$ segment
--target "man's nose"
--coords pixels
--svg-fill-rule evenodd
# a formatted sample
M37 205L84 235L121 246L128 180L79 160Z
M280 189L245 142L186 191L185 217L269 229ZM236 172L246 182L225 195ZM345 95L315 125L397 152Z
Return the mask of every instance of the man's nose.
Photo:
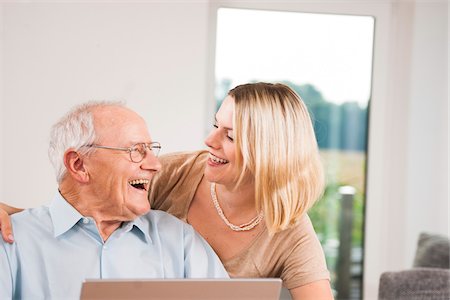
M161 164L158 158L153 152L153 151L147 149L144 159L142 161L141 168L155 172L159 171L161 168Z

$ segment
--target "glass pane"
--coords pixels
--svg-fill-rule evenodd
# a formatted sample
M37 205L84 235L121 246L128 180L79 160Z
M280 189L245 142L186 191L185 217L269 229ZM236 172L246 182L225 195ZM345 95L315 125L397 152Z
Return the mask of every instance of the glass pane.
M371 78L374 18L366 16L336 15L220 8L218 12L216 51L216 99L218 107L229 89L239 84L258 81L283 82L298 92L307 105L313 119L315 131L327 174L327 186L323 197L309 213L324 250L332 279L332 286L337 299L361 299L363 261L365 178L368 106L371 92Z

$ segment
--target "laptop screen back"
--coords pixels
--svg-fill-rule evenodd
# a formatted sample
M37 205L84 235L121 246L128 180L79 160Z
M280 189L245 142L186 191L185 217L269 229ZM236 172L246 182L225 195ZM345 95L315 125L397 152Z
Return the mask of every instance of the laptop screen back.
M147 280L88 280L83 283L81 293L81 300L126 299L134 300L141 299L175 299L179 300L196 299L200 300L207 299L220 299L247 300L251 299L264 300L276 300L280 298L281 284L281 280L269 278L259 279L238 279L169 279Z

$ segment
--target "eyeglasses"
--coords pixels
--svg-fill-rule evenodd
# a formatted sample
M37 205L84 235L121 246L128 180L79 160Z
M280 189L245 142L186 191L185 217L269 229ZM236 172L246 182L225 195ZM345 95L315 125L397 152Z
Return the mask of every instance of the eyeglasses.
M114 150L125 151L129 152L130 158L132 162L137 163L141 162L145 157L147 153L147 150L149 150L157 157L160 151L161 147L160 143L158 142L152 142L150 143L138 143L132 146L127 148L123 147L113 147L97 145L94 144L90 145L86 145L86 147L98 148L105 149Z

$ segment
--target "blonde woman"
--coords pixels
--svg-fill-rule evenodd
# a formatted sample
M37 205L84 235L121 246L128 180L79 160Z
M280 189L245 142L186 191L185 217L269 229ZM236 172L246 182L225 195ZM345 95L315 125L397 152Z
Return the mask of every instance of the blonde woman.
M283 84L253 83L238 86L230 91L216 115L213 129L205 141L208 151L177 153L161 156L162 171L154 177L149 195L152 208L166 211L189 223L201 234L217 253L231 277L280 277L294 299L332 299L329 278L322 249L307 214L308 210L321 195L324 183L322 167L310 117L303 101L292 89ZM12 234L8 217L5 211L0 212L3 239L11 241ZM4 206L7 212L13 213L16 209Z

